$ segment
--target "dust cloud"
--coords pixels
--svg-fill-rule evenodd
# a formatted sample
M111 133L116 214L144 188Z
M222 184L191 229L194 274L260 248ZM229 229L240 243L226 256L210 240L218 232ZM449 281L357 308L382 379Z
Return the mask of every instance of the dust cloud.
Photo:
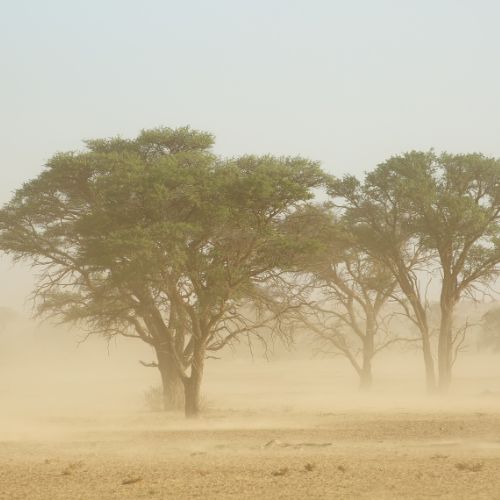
M222 359L208 360L203 388L203 415L193 422L174 412L153 412L148 406L144 393L161 382L156 369L143 367L138 361L153 361L153 353L142 342L117 337L109 342L93 336L79 344L85 335L75 329L32 321L15 312L3 323L0 335L0 459L3 473L1 498L67 498L76 494L84 498L191 498L200 495L223 498L298 496L306 490L317 496L327 496L340 487L345 497L427 496L437 494L451 498L459 492L486 498L499 491L498 466L500 462L500 364L496 353L477 351L472 344L456 361L453 389L446 397L425 395L422 360L419 351L395 349L379 355L374 364L374 388L368 393L358 390L357 376L344 359L314 355L314 345L306 338L300 338L295 349L289 350L278 344L268 360L256 346L253 359L243 347L223 352ZM466 481L470 475L482 479L481 483Z
M220 359L208 359L203 389L205 415L215 411L250 411L303 414L334 411L392 411L500 409L500 364L496 352L478 352L473 345L460 355L456 363L452 390L446 397L425 395L422 358L419 350L392 349L377 356L374 362L374 387L369 391L358 391L358 378L345 359L316 353L314 344L304 334L295 347L287 348L277 344L274 351L265 355L258 345L253 347L253 356L243 347L223 351ZM20 314L12 312L0 334L0 392L4 418L8 416L15 420L26 418L48 418L52 416L87 416L150 412L145 397L147 390L160 384L159 372L154 368L145 368L139 361L154 362L154 352L140 341L116 337L108 341L96 336L88 336L74 328L29 320Z

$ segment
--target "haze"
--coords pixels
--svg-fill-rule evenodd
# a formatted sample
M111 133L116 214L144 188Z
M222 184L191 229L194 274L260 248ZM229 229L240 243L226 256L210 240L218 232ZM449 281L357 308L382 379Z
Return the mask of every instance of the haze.
M15 188L38 173L54 151L79 149L83 138L136 134L136 130L160 125L179 126L186 124L215 133L220 154L234 155L250 151L256 153L299 154L321 161L325 169L337 175L349 172L360 174L391 155L407 150L436 148L455 152L478 151L495 157L500 154L496 132L500 110L498 55L500 36L496 25L500 10L496 1L426 0L417 3L383 0L376 2L258 0L248 4L228 0L172 2L150 1L146 6L130 1L50 2L11 1L4 6L0 22L2 62L0 144L4 153L0 199L5 202ZM1 302L19 308L31 283L28 276L3 264L9 284L22 282L24 287L0 291Z
M500 496L500 387L497 282L486 277L454 310L455 325L467 325L463 351L457 352L451 385L440 396L427 394L420 334L429 327L439 389L438 336L444 328L439 309L442 269L433 266L430 286L424 277L416 289L427 291L429 322L400 319L397 300L388 304L388 347L374 358L368 390L360 391L363 379L339 348L326 349L315 328L329 329L321 314L308 321L293 315L285 321L295 336L265 336L268 350L258 341L243 340L207 355L197 420L185 420L180 409L165 411L159 370L141 365L158 361L155 346L117 335L108 342L97 334L85 339L85 327L31 318L37 271L26 257L17 263L0 253L0 498L302 498L306 493L315 498L495 498ZM84 150L84 139L120 137L135 141L141 130L159 130L168 135L186 126L215 136L214 153L225 159L248 155L272 155L277 166L283 158L297 156L319 162L323 172L339 179L350 173L360 179L390 157L411 151L483 154L486 158L500 158L499 128L500 106L500 4L494 0L344 1L332 0L174 1L89 0L85 2L19 0L4 3L0 20L0 111L0 147L4 155L0 169L0 204L6 204L23 184L38 176L54 153ZM306 185L325 198L325 185Z

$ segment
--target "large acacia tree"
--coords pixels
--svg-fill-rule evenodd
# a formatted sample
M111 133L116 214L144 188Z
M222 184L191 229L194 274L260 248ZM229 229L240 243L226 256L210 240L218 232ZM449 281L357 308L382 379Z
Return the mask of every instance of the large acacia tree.
M34 294L40 313L57 315L66 321L81 321L93 332L134 336L155 348L165 387L169 387L169 397L177 398L179 384L183 387L186 415L198 414L201 382L207 352L222 348L240 335L258 332L258 327L278 320L286 306L286 300L268 292L267 285L290 254L299 250L282 229L283 222L290 213L313 197L311 189L323 183L324 176L317 164L300 158L246 157L223 161L211 153L213 138L208 134L184 128L145 130L134 140L116 139L86 141L86 151L57 154L49 162L40 176L22 187L0 213L0 247L15 258L27 260L39 269L39 280Z
M211 152L213 136L181 127L177 130L163 129L144 131L134 140L117 138L86 141L86 151L55 154L49 161L41 174L23 186L1 212L1 248L18 260L26 260L38 271L39 280L33 293L38 313L55 316L65 322L78 322L92 333L99 333L108 338L116 334L139 338L154 348L163 384L165 408L176 408L184 403L182 380L175 368L172 349L165 346L172 339L179 358L187 359L189 355L185 345L185 330L176 319L176 313L169 301L157 295L154 303L151 298L154 291L148 284L153 276L148 268L150 252L137 221L160 209L169 210L182 222L186 213L174 198L160 206L150 193L162 182L162 176L169 175L171 181L184 170L184 181L188 183L189 164L201 168L213 162L215 158ZM154 318L157 313L168 327L170 334Z

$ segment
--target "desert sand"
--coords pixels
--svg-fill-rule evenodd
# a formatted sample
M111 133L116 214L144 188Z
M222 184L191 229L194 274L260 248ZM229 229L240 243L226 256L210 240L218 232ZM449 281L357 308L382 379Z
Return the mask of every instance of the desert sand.
M148 359L136 344L123 344L107 353L100 339L91 340L76 350L72 336L56 337L55 345L39 334L24 345L4 344L4 360L0 382L0 498L4 499L253 498L500 498L500 366L497 355L464 354L457 364L452 393L445 398L425 396L419 353L390 353L375 364L375 384L371 394L359 393L354 373L339 359L301 357L297 353L271 359L249 359L230 354L222 360L209 360L206 372L203 415L195 421L186 421L181 414L149 411L144 404L144 390L157 383L157 371L141 367L136 359Z
M149 416L123 418L119 423L102 420L55 419L44 422L48 428L58 427L56 432L35 438L3 440L0 446L0 498L16 499L191 498L498 498L500 494L500 465L499 414L426 413L419 414L335 413L312 416L276 414L263 421L260 413L233 414L222 416L214 414L188 425L177 417Z

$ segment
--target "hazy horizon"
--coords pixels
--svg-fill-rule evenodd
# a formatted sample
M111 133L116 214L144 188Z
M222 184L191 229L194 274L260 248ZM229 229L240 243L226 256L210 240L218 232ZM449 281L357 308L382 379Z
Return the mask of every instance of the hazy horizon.
M95 144L93 155L66 157L51 170L50 181L24 193L26 202L2 215L2 249L27 258L15 265L5 253L0 254L0 498L60 499L225 498L500 498L500 303L495 292L500 260L500 143L498 136L500 117L500 2L492 0L356 0L188 0L18 1L2 2L0 57L2 61L0 143L2 150L0 205L4 205L23 184L37 177L54 153L84 150L84 140L114 137L137 138L121 157ZM362 176L389 158L407 151L478 153L498 159L411 154L377 173L359 192L349 183L330 184L325 174ZM225 158L271 154L226 164L213 161L206 136L177 129L186 126L215 135L214 153ZM332 201L342 199L345 206L321 210L308 204L311 193L327 193ZM32 290L50 320L30 319ZM34 288L37 270L28 266L41 253L41 285ZM298 156L318 162L290 161L283 156ZM165 126L160 134L138 133Z
M83 139L118 135L133 136L142 128L187 125L212 132L216 137L216 153L231 156L246 153L298 154L320 161L325 170L338 176L347 172L360 175L388 157L406 150L435 148L455 152L479 151L491 156L500 156L497 134L500 105L500 70L496 64L500 38L496 23L500 15L500 3L489 1L470 2L455 0L404 2L393 0L351 2L260 0L246 4L227 0L174 2L90 1L83 3L22 1L5 3L0 24L0 54L3 59L1 145L4 152L0 200L3 204L22 183L38 175L47 159L57 151L81 149ZM7 259L0 260L0 271L10 286L0 290L0 304L21 309L32 280L23 268L12 269Z

